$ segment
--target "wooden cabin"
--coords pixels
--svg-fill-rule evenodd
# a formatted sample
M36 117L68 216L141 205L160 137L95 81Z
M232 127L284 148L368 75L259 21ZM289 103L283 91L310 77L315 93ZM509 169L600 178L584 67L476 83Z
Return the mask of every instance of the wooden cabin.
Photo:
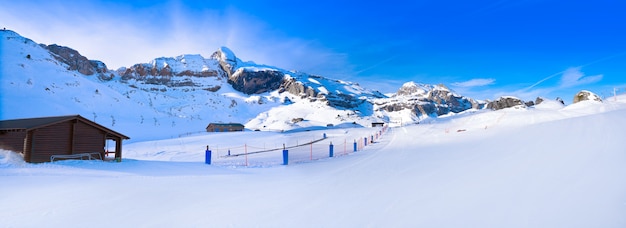
M15 152L22 153L26 162L36 163L51 161L55 156L61 158L84 158L84 157L105 159L106 155L105 147L108 140L115 143L114 158L120 162L122 155L122 140L130 138L78 115L71 115L69 116L60 116L22 119L4 120L0 121L0 149L10 150Z
M206 128L207 133L208 132L226 132L243 131L245 126L239 123L210 123Z

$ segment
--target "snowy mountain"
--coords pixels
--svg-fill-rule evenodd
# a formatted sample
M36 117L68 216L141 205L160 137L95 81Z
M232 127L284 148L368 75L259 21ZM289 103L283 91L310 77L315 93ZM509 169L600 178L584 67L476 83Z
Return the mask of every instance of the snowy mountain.
M183 55L172 58L166 57L157 58L148 63L142 63L110 71L103 62L88 59L70 48L57 45L41 45L12 31L0 31L2 43L2 114L1 119L74 114L80 114L101 124L128 133L135 140L138 134L145 138L170 137L202 131L209 122L238 122L246 124L248 129L287 130L295 128L357 122L366 125L368 107L367 99L381 97L385 95L362 88L358 84L329 79L304 73L287 71L279 68L240 61L229 48L221 47L209 59L198 55ZM268 118L268 113L275 108L291 110L298 114L283 115L277 118ZM164 133L162 127L167 127L172 130ZM305 119L295 124L292 119ZM326 118L344 116L340 118Z
M422 119L444 115L451 113L458 113L472 109L485 109L486 101L478 101L458 94L443 85L434 85L418 84L414 82L407 82L394 94L388 98L376 99L374 105L377 115L381 117L388 117L387 122L418 122Z
M140 63L114 70L109 70L103 62L89 59L73 49L55 44L49 45L39 44L10 30L0 31L2 43L2 99L2 119L78 114L104 125L126 133L134 139L172 137L200 132L211 122L238 122L253 130L283 131L303 128L352 125L370 127L372 122L387 122L393 124L415 123L425 119L488 107L487 103L462 96L442 85L426 85L409 82L402 86L395 95L386 96L377 91L364 88L355 83L243 61L235 56L234 51L222 46L208 58L195 54L157 58L147 63ZM167 133L161 130L167 126Z

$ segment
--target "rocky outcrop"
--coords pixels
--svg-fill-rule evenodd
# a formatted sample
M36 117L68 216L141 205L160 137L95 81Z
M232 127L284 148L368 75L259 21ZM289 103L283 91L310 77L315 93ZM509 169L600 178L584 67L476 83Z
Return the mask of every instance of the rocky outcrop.
M254 69L242 68L238 68L230 77L229 75L228 81L233 87L235 89L246 94L258 94L275 90L279 89L283 81L284 75L281 71L268 69L258 70Z
M238 66L238 60L234 53L229 49L225 47L222 47L212 54L210 58L215 60L218 61L220 67L226 74L229 79L232 75L233 75L236 70Z
M409 82L405 83L400 87L396 93L397 96L407 96L422 95L427 93L428 88L424 88L427 86L425 85L419 85L413 82Z
M544 102L545 100L545 99L541 97L537 97L535 101L535 105L538 105Z
M487 107L488 109L497 110L514 107L518 106L525 107L526 107L525 102L522 100L518 98L514 97L500 97L498 100L492 101L488 103Z
M443 85L439 85L432 90L428 94L428 99L433 101L442 106L443 109L441 113L453 112L458 113L470 109L474 106L472 99L452 93L448 88Z
M219 72L215 70L206 70L198 71L186 70L178 72L172 70L171 66L159 67L149 64L136 64L128 68L123 67L117 70L117 73L121 76L123 80L135 79L140 80L148 76L165 76L170 77L179 76L202 77L211 77L218 76Z
M55 44L49 45L42 45L41 46L51 52L56 60L60 62L64 63L68 65L68 70L75 70L82 74L86 75L103 74L107 72L107 67L103 62L95 60L90 60L83 56L77 51L68 47L60 46Z
M347 94L335 93L329 93L331 94L326 94L324 98L322 99L326 99L329 106L333 107L338 108L352 109L358 107L366 102L366 100Z
M218 77L221 73L216 69L217 63L213 60L207 60L199 55L182 55L174 58L167 58L163 57L155 59L149 63L136 64L127 68L124 67L117 70L117 74L121 76L122 81L134 80L145 84L158 85L162 85L170 87L197 87L209 91L215 91L219 90L220 86L215 86L211 84L206 84L201 80L195 80L192 78Z
M283 81L279 88L281 93L284 92L288 92L294 95L300 96L304 98L305 97L316 97L318 96L318 92L314 89L312 87L306 86L301 82L296 80L295 78L290 78L283 79Z
M218 61L219 66L228 78L228 82L237 90L246 94L258 94L275 90L280 88L284 78L284 73L276 69L267 68L247 67L243 66L232 51L226 47L222 47L211 55L211 59Z
M428 116L435 117L451 113L459 113L473 108L478 109L484 108L485 102L478 101L459 95L455 93L444 85L433 85L417 84L413 82L407 82L390 98L377 100L376 105L378 110L382 110L388 112L395 112L408 109L417 116Z
M602 99L596 94L592 92L585 90L583 90L579 92L574 96L573 103L577 103L582 101L589 100L600 102L602 102Z

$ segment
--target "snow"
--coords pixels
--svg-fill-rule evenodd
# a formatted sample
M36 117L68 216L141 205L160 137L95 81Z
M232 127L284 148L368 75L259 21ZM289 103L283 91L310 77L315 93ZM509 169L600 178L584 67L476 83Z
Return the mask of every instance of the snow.
M626 97L620 96L617 102L582 102L562 108L547 103L550 107L462 113L435 120L430 123L391 128L372 144L356 152L343 153L341 142L372 134L372 128L334 128L306 131L284 132L262 132L208 133L173 139L137 142L125 145L124 159L121 163L94 161L67 161L38 164L25 164L17 153L0 151L0 212L4 227L55 227L60 226L83 227L139 226L286 227L382 227L626 227L626 155L625 151ZM234 160L239 158L223 157L225 148L245 145L270 148L320 138L324 132L329 138L318 143L326 147L333 141L340 156L308 159L308 152L295 149L292 156L301 160L282 166L280 151L248 155L249 166ZM215 151L212 165L204 165L204 151L207 144Z
M245 66L237 69L237 72L241 73L242 71L251 72L258 72L269 71L273 71L277 70L275 68L260 66ZM239 73L234 73L237 74Z
M308 78L309 81L315 84L321 85L321 83L317 80L312 78Z
M34 42L9 31L2 31L1 43L0 119L78 114L131 137L123 144L123 162L83 161L76 160L37 164L25 163L20 154L0 149L0 226L7 227L280 227L626 227L626 130L626 96L611 97L602 102L584 101L566 106L551 99L533 107L492 110L471 110L439 117L418 119L410 110L375 114L388 119L392 127L379 137L380 128L365 127L377 118L359 116L357 111L332 109L322 101L276 92L248 96L229 87L226 80L218 77L194 78L202 86L222 86L216 93L187 87L177 88L154 87L130 80L125 84L116 79L106 82L68 70ZM358 84L298 73L289 73L307 87L370 98L377 93L361 88ZM183 55L178 57L156 59L174 70L217 69L217 61L196 55ZM203 128L210 122L244 122L248 131L227 133L207 133ZM221 48L221 57L243 66L228 48ZM282 146L289 148L289 166L282 165ZM204 164L206 145L212 150L212 165ZM364 144L364 138L375 137L375 143ZM330 159L328 150L332 142L335 156ZM293 102L289 105L280 105L287 98ZM355 141L358 145L358 152L352 150Z
M317 88L320 94L329 94L329 92L325 87L321 86Z
M226 47L223 46L219 48L220 58L221 60L225 61L236 62L237 60L237 59L233 51Z
M69 71L65 65L55 60L49 52L34 42L14 32L8 31L0 31L1 48L0 71L2 77L0 88L3 94L0 98L0 119L10 119L77 114L129 136L132 142L176 137L204 131L205 126L212 122L228 122L241 123L259 130L262 126L275 125L274 121L287 122L292 120L286 114L282 120L269 119L269 123L262 123L265 114L275 108L281 109L272 112L288 112L292 109L311 108L321 107L325 101L314 97L310 99L290 99L296 97L288 92L274 92L249 96L235 90L228 82L227 76L219 74L220 65L217 59L223 59L235 69L255 71L276 70L288 74L287 78L295 78L307 88L311 88L322 94L336 93L357 96L363 99L370 99L381 95L362 88L358 84L295 72L289 72L274 67L254 64L253 62L241 62L227 47L221 47L215 56L208 59L196 54L181 55L176 57L159 57L148 63L140 63L149 70L153 65L159 68L168 66L173 73L190 72L214 72L218 75L198 77L181 75L164 78L160 76L146 76L145 81L132 79L123 80L117 72L124 72L126 68L107 72L107 77L113 73L113 80L103 81L97 76L86 76L74 71ZM336 121L335 117L345 115L346 110L323 107L324 117L332 120L321 120L317 117L304 121L302 125L306 127L324 127L330 123L337 125L355 122L364 126L369 126L371 117L365 116L361 112L347 118L342 118L344 122ZM290 105L284 102L288 96L291 101L314 103L310 105ZM169 81L172 86L147 81ZM169 127L168 131L159 130L166 126ZM295 125L283 130L289 130L300 125ZM296 113L304 110L291 110Z

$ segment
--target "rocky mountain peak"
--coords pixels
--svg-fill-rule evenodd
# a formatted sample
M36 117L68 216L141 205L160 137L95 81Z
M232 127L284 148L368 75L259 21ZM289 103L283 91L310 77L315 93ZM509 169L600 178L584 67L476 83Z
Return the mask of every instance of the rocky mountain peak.
M488 103L487 106L488 109L497 110L508 108L517 107L527 107L526 102L525 102L519 98L511 96L503 96L498 99Z
M418 95L422 95L426 94L428 89L427 89L425 85L419 85L416 83L412 81L403 84L396 93L397 95L401 96Z
M577 103L581 101L590 100L600 102L602 102L602 99L596 94L590 91L584 90L583 90L579 92L574 96L573 103Z
M233 51L226 47L220 47L217 51L212 54L210 58L215 60L218 61L220 66L228 76L229 78L233 74L238 66L237 62L239 62Z

